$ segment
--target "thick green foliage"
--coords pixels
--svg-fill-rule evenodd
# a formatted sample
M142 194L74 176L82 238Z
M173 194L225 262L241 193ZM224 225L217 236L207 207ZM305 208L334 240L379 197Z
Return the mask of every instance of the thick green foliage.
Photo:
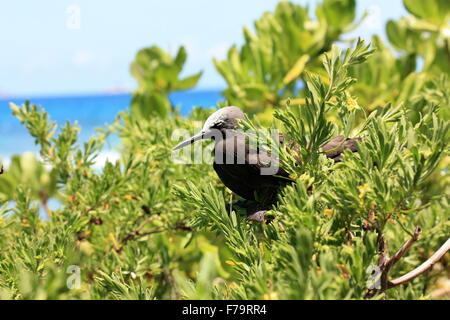
M423 88L427 86L427 82L443 74L450 75L450 27L448 23L450 18L450 8L448 1L434 0L426 2L418 0L405 1L405 6L412 15L402 18L398 21L390 20L386 26L386 30L389 42L398 51L392 51L376 36L372 42L377 51L367 65L354 67L351 71L352 75L358 78L358 83L355 87L353 93L359 98L359 102L370 110L390 102L395 104L406 103L413 99Z
M48 171L42 163L37 159L33 153L29 152L20 155L16 155L11 159L11 163L8 169L8 174L0 177L0 195L3 200L15 199L15 191L19 185L26 185L32 192L32 197L35 199L40 199L44 204L47 200L47 199L56 195L56 170Z
M167 116L174 108L171 103L168 96L171 92L189 89L196 85L202 74L202 72L180 79L179 77L187 58L187 54L185 48L181 45L175 57L171 57L167 52L155 46L140 50L137 54L135 60L131 66L131 73L138 83L138 88L134 93L131 105L131 111L137 116L142 118L147 118L151 115Z
M354 27L353 23L355 16L355 0L326 0L316 9L317 21L308 16L308 9L299 5L284 1L279 3L273 13L265 13L260 19L255 22L255 33L251 32L248 28L244 28L244 35L245 43L239 50L235 45L229 50L227 59L223 61L214 60L217 69L227 82L228 88L223 92L230 105L238 105L247 111L258 111L280 105L283 100L296 94L299 79L303 78L303 73L306 67L313 68L317 65L319 56L330 49L332 43L339 39L341 33Z

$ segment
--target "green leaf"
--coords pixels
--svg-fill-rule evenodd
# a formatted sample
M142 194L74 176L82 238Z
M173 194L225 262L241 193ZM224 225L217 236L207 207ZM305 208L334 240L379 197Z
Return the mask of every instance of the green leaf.
M179 70L182 70L187 58L187 54L186 50L184 46L180 46L180 47L174 61L174 63L178 66Z
M355 18L356 12L356 0L324 0L323 5L319 6L317 10L321 10L323 13L327 23L330 28L334 28L343 30L353 22Z
M190 89L196 86L201 77L203 73L204 72L200 72L198 73L193 75L182 79L177 81L174 85L173 88L174 91L179 90L185 90Z
M450 2L447 0L428 0L424 1L420 0L402 0L407 10L415 16L440 26L447 24L450 17Z
M285 85L300 77L304 70L308 61L309 61L310 57L310 56L306 54L304 55L303 55L298 59L294 65L285 76L283 80L283 82Z

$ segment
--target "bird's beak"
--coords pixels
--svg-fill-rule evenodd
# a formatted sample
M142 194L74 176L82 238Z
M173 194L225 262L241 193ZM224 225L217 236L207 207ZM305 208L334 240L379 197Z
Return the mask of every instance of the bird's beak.
M195 142L195 141L203 139L205 135L205 131L201 131L201 132L182 142L173 148L173 151L180 149Z

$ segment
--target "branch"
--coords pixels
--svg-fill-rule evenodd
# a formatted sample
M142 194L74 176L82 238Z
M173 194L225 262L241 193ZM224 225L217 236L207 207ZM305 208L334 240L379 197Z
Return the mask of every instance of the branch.
M125 244L129 241L139 236L139 237L143 237L149 235L157 233L159 233L169 230L167 229L157 229L153 230L142 233L139 231L134 231L129 233L122 241L123 244Z
M158 233L159 233L171 230L171 229L181 231L192 231L192 228L188 226L182 221L177 221L175 225L171 228L167 227L168 228L156 229L150 230L146 232L142 232L142 230L146 225L147 224L153 220L154 220L155 216L151 216L151 217L146 218L135 230L127 234L121 241L122 245L124 245L131 240L135 239L137 237L142 237L153 234Z
M379 254L378 265L381 271L380 283L381 285L380 289L382 293L388 289L389 289L389 284L388 275L391 269L406 253L417 240L420 234L421 230L418 226L416 228L413 235L400 249L391 259L388 256L386 240L382 234L381 230L377 229L378 237L378 242Z
M47 204L49 198L46 192L41 190L40 192L39 190L39 196L41 204L43 208L46 213L48 219L51 219L52 215L52 211L51 210L48 206L48 202Z
M450 238L427 260L418 267L403 276L391 281L388 280L388 274L391 269L408 251L418 239L421 232L421 228L417 227L409 240L402 246L392 258L388 258L387 253L387 246L386 241L379 229L377 229L378 237L377 244L378 242L378 254L379 252L378 266L381 272L380 279L380 287L376 290L370 290L367 292L365 297L371 298L378 292L384 292L389 289L406 283L429 270L437 262L450 250Z
M46 214L48 219L50 219L52 216L52 211L49 207L47 203L47 201L41 200L41 204Z
M389 269L388 270L400 260L418 239L421 232L421 228L417 226L412 236L399 250L387 263L386 269L387 268Z
M379 256L378 261L378 265L381 271L381 275L380 279L381 285L381 290L384 291L387 289L388 273L389 269L387 267L389 260L386 240L381 231L377 228L378 237L377 240L378 252Z
M401 285L408 282L427 271L447 253L450 249L450 237L441 247L441 248L437 251L427 260L418 267L403 276L396 279L388 282L388 289Z
M159 230L152 231L149 233L147 232L143 234L141 234L141 231L146 224L152 221L155 217L153 216L146 218L135 230L129 233L125 236L121 242L125 244L130 240L136 237L137 236L142 236L147 235L152 233L163 232Z

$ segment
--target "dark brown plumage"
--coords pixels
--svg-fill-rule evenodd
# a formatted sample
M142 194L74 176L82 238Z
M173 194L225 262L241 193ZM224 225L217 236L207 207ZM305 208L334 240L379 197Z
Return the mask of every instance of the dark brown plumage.
M249 147L245 136L237 134L232 136L223 132L224 139L216 142L215 149L216 154L213 166L214 169L225 186L241 197L248 200L256 200L267 204L275 202L277 193L279 188L291 182L289 175L280 165L275 175L261 175L261 168L266 167L265 163L278 162L278 160L265 152L261 150L253 150ZM357 139L346 139L342 136L338 136L321 147L327 157L337 162L342 161L342 157L345 150L348 149L353 152L357 151L356 146ZM239 159L236 154L235 149L239 144L245 144L245 159ZM228 151L233 154L231 163L225 163ZM257 194L263 194L265 199L256 199ZM231 150L227 150L227 146L231 146ZM227 139L233 139L232 143ZM222 160L217 163L218 159Z
M208 118L201 132L176 146L174 150L181 148L201 139L215 139L215 153L213 167L224 185L242 198L259 204L250 211L257 210L257 214L262 208L266 208L275 203L280 187L292 182L287 172L279 164L276 171L268 175L261 174L261 169L267 168L269 163L278 164L278 159L264 151L251 146L248 142L248 137L241 133L235 131L239 119L245 119L244 113L237 107L225 107L217 111ZM337 162L342 161L344 150L357 151L357 139L346 139L339 135L321 147L327 157ZM286 143L284 136L280 135L280 143ZM256 221L262 217L259 213ZM294 150L295 150L295 143L291 143Z

